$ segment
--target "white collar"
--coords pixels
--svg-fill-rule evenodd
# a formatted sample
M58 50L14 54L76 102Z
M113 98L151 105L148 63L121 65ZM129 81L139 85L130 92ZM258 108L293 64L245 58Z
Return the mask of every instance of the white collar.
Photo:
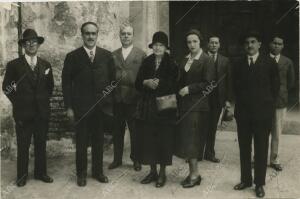
M218 54L217 52L215 53L214 54L209 51L208 50L208 55L211 56L211 55L215 55L216 58Z
M199 60L201 55L202 55L203 49L202 51L201 47L198 53L193 59L195 60ZM189 53L186 57L186 58L191 59L191 53Z
M275 58L278 59L279 59L281 55L282 54L275 55L271 53L270 52L270 57L273 58L277 57Z
M90 56L90 51L93 51L93 55L95 56L96 49L96 45L92 48L94 49L89 49L84 46L83 46L88 56Z
M25 58L28 64L32 64L31 63L32 58L35 66L37 63L37 55L32 56L34 57L27 55L25 52Z
M122 51L128 52L132 52L131 51L133 47L132 43L131 45L126 48L125 49L122 45Z
M247 55L248 60L250 60L251 56L253 58L253 62L255 63L259 55L259 52L255 53L257 54L252 55L252 56Z

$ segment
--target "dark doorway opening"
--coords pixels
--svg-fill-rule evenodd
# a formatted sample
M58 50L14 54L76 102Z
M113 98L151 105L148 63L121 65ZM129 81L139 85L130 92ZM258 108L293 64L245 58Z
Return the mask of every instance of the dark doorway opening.
M210 34L218 34L221 39L221 46L220 53L231 58L239 56L243 54L243 49L239 42L239 38L242 33L250 29L255 29L261 33L264 41L261 50L262 53L268 53L268 36L274 31L280 32L284 36L285 42L285 46L283 54L291 58L294 64L296 75L296 82L294 87L289 94L289 105L290 107L299 102L299 6L299 2L295 1L233 1L229 2L219 1L191 1L185 2L175 1L170 3L170 41L173 56L179 61L187 54L187 48L185 44L185 34L189 29L194 28L199 29L205 38ZM204 43L202 48L206 49L206 43Z

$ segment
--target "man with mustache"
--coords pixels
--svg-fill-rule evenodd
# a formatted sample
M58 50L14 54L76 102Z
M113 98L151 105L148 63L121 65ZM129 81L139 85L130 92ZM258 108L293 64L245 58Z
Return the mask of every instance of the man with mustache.
M279 145L280 135L281 135L286 113L288 102L288 91L294 86L295 76L293 62L287 57L281 54L284 47L284 39L280 34L276 33L272 35L271 41L269 45L270 49L270 57L275 60L278 65L279 74L280 78L280 87L279 94L276 100L276 113L275 111L271 135L271 145L270 162L270 166L277 171L282 171L282 167L279 160Z
M120 28L120 39L122 47L113 52L116 70L116 79L121 80L115 90L115 95L114 114L115 118L113 134L114 156L113 162L109 165L109 169L113 169L118 167L122 165L122 161L124 142L125 128L126 122L130 133L131 151L130 157L133 162L134 170L139 171L141 170L141 165L137 159L137 150L136 127L136 121L135 117L136 107L138 97L138 93L135 88L135 80L140 66L142 62L146 55L142 50L138 48L133 46L133 42L134 32L133 27L128 23L123 23Z
M275 101L277 97L279 88L279 78L278 69L275 61L268 56L260 54L259 50L261 46L261 38L258 32L250 31L245 34L242 39L246 55L241 58L234 64L233 79L235 98L236 102L234 115L237 123L237 130L240 153L240 157L241 179L240 183L233 187L236 190L242 190L248 187L251 187L253 182L252 178L251 163L251 152L252 138L254 141L254 178L256 197L264 197L265 194L264 189L267 166L268 148L268 144L270 129L271 131L272 120L275 110Z
M67 111L67 115L70 121L75 125L76 141L76 162L77 182L78 186L85 186L87 174L87 150L88 144L91 138L92 158L92 177L102 183L107 183L108 179L103 172L103 164L104 118L108 115L112 115L113 105L113 89L116 83L115 76L112 53L106 50L96 46L98 34L98 25L93 22L86 22L81 27L81 31L83 42L83 46L67 54L65 59L64 66L62 73L62 84L65 107Z

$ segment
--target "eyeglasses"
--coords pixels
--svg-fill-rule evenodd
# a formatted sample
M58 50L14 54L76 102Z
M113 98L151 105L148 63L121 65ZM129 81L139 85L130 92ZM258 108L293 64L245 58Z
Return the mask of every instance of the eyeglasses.
M26 43L24 44L28 46L32 45L35 45L39 42L35 39L31 40L28 40L23 43Z

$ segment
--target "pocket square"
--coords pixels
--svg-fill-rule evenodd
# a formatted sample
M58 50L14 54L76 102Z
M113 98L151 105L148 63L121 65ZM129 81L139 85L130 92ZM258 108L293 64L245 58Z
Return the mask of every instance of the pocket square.
M48 75L49 71L50 73L50 68L49 68L45 70L45 75Z

